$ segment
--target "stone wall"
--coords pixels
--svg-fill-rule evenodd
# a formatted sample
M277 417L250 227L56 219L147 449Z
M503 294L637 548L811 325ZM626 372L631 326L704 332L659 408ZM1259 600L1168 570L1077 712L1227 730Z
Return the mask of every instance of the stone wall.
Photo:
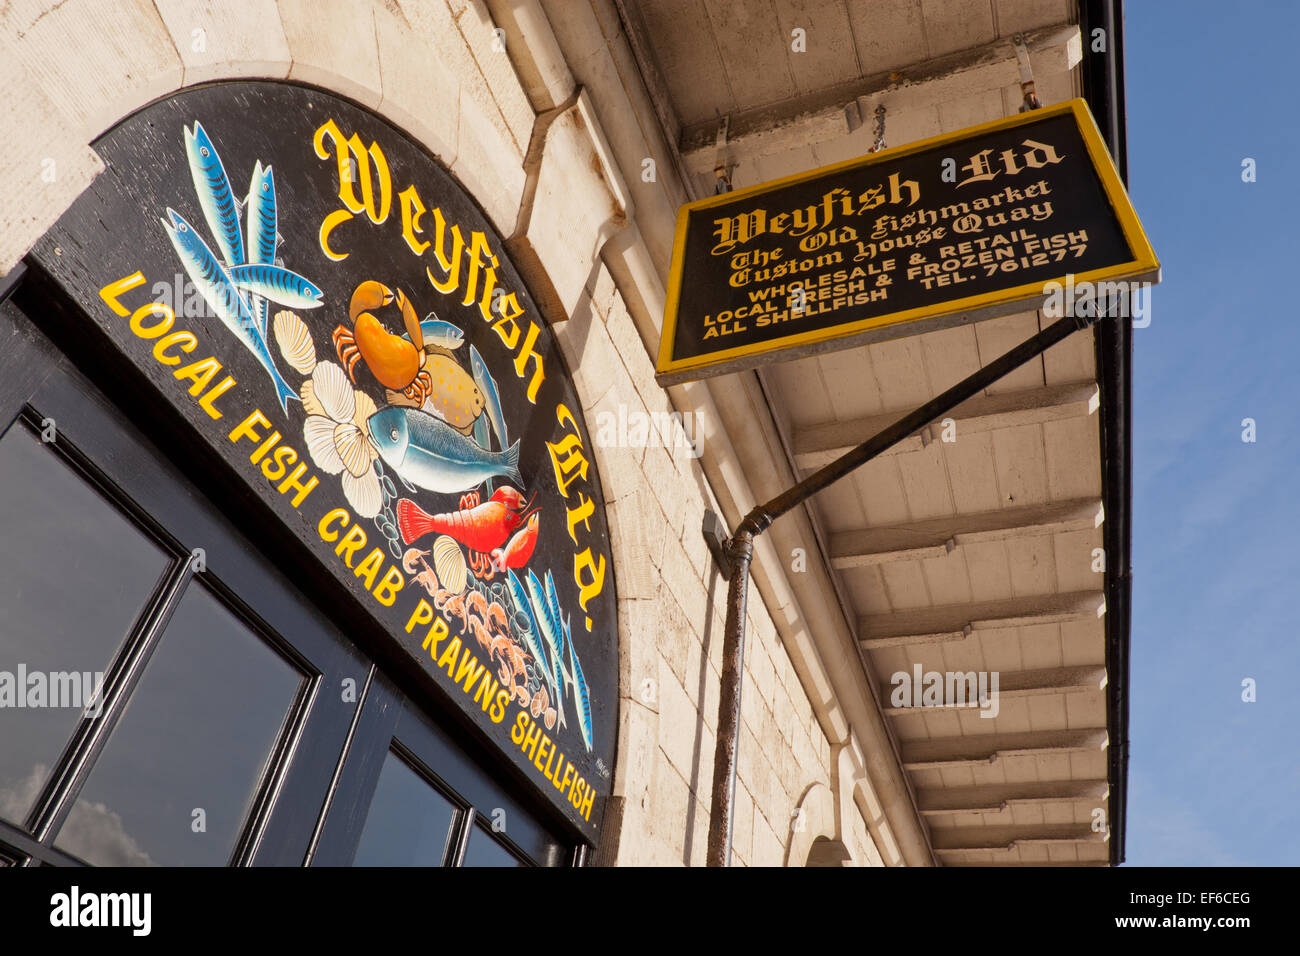
M631 423L643 420L671 421L672 405L653 379L653 365L618 290L603 267L572 317L555 331L577 381L604 486L611 529L620 603L620 731L613 806L600 852L602 863L701 866L705 859L713 768L726 588L700 533L706 508L719 509L688 438L704 441L701 423L683 420L680 432L649 429L643 442ZM835 819L801 806L804 795L816 785L829 794L833 786L831 747L765 606L752 588L748 616L734 842L736 863L780 866L799 834L836 836ZM880 856L855 805L845 841L855 862L880 864Z

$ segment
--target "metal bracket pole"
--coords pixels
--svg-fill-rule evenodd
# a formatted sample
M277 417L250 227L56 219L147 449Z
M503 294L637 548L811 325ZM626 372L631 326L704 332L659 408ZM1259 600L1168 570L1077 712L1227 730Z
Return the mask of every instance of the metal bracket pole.
M766 503L755 507L742 521L727 544L729 583L714 764L714 775L706 865L721 867L730 866L743 672L744 629L749 571L753 552L753 541L777 518L925 426L1072 334L1097 322L1098 316L1066 316L1049 325L1016 347Z
M734 808L743 676L743 662L748 579L753 550L754 532L747 527L748 518L727 544L730 567L720 682L719 710L706 864L712 867L730 866L734 819Z

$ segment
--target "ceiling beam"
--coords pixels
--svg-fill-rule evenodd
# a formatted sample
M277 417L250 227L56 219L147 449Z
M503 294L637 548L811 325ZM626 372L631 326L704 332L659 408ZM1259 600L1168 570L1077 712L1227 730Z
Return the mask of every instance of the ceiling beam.
M968 861L962 859L962 855L973 852L966 850L945 850L944 855L944 866L959 867L1031 867L1035 868L1050 867L1106 867L1110 864L1106 856L1096 859L1072 861L1054 860L1036 860L988 859Z
M1032 845L1071 844L1076 843L1105 843L1107 833L1092 830L1089 823L1072 824L1044 824L931 828L932 845L937 852L950 851L1007 850Z
M904 765L908 770L943 769L965 764L991 764L1011 756L1031 756L1072 752L1096 752L1107 748L1108 738L1105 727L1081 730L1065 730L1002 734L985 734L906 741L901 746Z
M1106 671L1104 665L1095 665L999 673L997 695L999 699L1088 691L1101 691L1106 685ZM891 717L915 715L936 711L978 707L980 702L976 698L960 703L950 701L934 704L883 707L884 714ZM890 683L883 683L880 692L882 702L889 700L896 687ZM920 697L921 689L913 687L912 692L913 701Z
M1104 517L1101 500L1097 498L1082 498L1036 505L1007 508L987 512L963 514L902 524L876 527L832 534L829 543L832 565L838 569L871 566L898 561L942 557L961 545L1015 538L1025 538L1099 527Z
M1110 786L1105 779L1084 780L1039 781L957 788L923 789L918 794L918 808L923 815L991 813L1004 812L1014 804L1071 802L1085 800L1105 800Z
M919 608L864 616L859 619L859 640L866 650L922 643L933 643L963 639L977 630L991 630L1101 618L1105 611L1104 593L1100 590L1021 596L1003 600Z
M1014 47L1009 37L994 42L925 61L899 71L889 71L842 83L776 103L730 113L727 143L731 156L748 160L837 139L857 129L880 101L892 112L933 108L936 103L948 102L990 90L1019 85L1019 69ZM1026 34L1031 65L1037 79L1068 72L1082 59L1081 37L1077 24L1060 24ZM718 120L712 119L687 125L681 130L680 151L690 173L712 175Z
M1004 428L1055 421L1090 415L1099 407L1098 384L1094 381L979 395L960 404L944 417L954 420L956 437ZM833 422L801 429L796 432L794 446L796 462L802 470L809 471L822 467L891 425L910 412L910 408L839 422ZM943 427L938 423L933 423L894 445L882 454L889 455L920 451L932 441L942 438Z

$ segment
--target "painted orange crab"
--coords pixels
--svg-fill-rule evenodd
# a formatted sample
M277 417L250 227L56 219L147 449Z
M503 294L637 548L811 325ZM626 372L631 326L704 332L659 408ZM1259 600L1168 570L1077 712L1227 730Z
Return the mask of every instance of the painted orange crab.
M355 383L357 361L363 361L377 380L387 389L388 404L412 406L431 413L466 436L472 433L475 422L484 411L485 397L472 376L455 359L453 350L463 344L462 330L431 315L421 322L409 297L374 280L361 281L354 291L348 307L353 329L339 325L332 335L339 357ZM399 311L406 335L390 332L373 312L394 304Z
M356 363L362 359L378 381L387 388L400 392L418 405L422 404L433 389L432 377L424 367L424 345L420 322L413 305L400 289L395 291L376 281L368 280L360 283L355 289L350 300L349 317L354 325L352 331L341 325L336 328L332 336L339 357L354 382ZM399 307L408 338L390 333L371 311L394 304Z

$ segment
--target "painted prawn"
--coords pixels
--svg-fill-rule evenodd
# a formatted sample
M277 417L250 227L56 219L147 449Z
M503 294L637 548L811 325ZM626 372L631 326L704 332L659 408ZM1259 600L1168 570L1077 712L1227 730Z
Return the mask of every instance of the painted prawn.
M486 618L488 613L488 603L486 598L480 592L471 590L465 596L465 605L468 615L477 615L481 625Z
M439 590L439 583L435 572L424 559L430 553L416 548L410 548L404 553L402 561L404 570L409 574L413 575L413 581L423 587L430 596L436 597L437 590ZM423 570L417 570L417 563Z
M492 637L488 629L480 619L472 614L467 614L467 624L471 632L474 636L477 642L483 649L487 650L491 647Z
M520 679L525 676L527 660L524 654L509 637L498 636L492 638L489 650L489 656L498 662L498 672L503 688L507 690L527 708L529 702L527 688Z
M488 606L484 618L490 629L509 638L510 632L505 609L500 603L493 601Z
M436 609L443 611L448 618L455 617L460 618L462 623L461 632L465 630L467 615L464 598L460 595L443 588L439 588L434 597L434 604Z

